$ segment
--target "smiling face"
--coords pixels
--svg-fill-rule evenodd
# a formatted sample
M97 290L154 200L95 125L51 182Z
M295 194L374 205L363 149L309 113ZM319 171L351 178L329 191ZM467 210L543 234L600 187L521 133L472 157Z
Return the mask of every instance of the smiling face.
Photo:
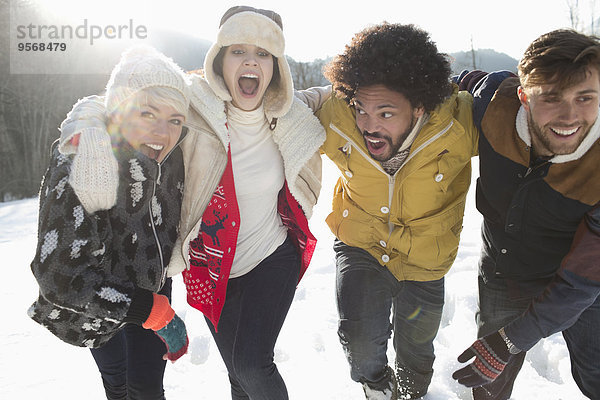
M549 156L571 154L576 150L587 135L598 116L600 89L600 76L598 70L594 68L588 68L585 79L579 83L561 90L554 84L536 86L524 89L519 86L518 93L521 102L527 112L532 143L532 148L536 156Z
M372 158L378 161L386 161L395 156L398 151L414 127L418 118L424 114L424 109L420 107L414 108L407 98L400 93L389 89L383 85L373 85L357 89L353 103L356 110L356 124L363 136L368 151Z
M119 131L124 138L134 149L139 151L160 163L173 148L179 139L185 119L184 115L178 112L174 107L164 104L148 102L142 102L138 106L136 102L121 116L117 115L112 122L119 126Z
M273 66L274 62L273 57L268 51L253 45L245 44L234 44L225 49L225 53L223 59L223 78L231 96L233 105L245 111L249 111L254 110L259 107L273 76Z

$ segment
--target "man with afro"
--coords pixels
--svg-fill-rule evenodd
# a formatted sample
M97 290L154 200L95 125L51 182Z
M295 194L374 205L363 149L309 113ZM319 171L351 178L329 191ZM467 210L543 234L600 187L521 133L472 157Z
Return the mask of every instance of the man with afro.
M325 69L325 76L332 82L334 94L316 112L327 132L327 139L321 150L340 168L341 175L335 187L332 212L326 220L336 238L334 248L336 255L336 293L339 316L338 334L351 368L351 379L362 384L367 399L416 399L426 394L432 377L434 357L433 341L438 331L444 302L444 278L457 254L466 196L471 179L471 158L477 153L477 132L472 119L472 96L466 92L460 92L450 81L451 72L447 56L439 52L427 33L416 26L384 23L366 29L356 34L349 45ZM389 367L386 352L391 332L396 355L395 368Z

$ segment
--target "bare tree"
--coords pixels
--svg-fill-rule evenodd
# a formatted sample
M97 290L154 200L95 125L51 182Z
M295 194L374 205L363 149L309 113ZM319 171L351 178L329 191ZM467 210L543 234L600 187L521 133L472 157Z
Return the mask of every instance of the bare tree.
M323 67L326 63L326 60L317 59L311 62L298 62L289 57L287 59L290 67L295 89L304 89L315 86L320 86L329 84L322 74Z
M597 0L588 0L587 7L579 2L579 0L566 0L568 10L569 20L572 29L588 34L595 35L597 32L597 25L596 16Z
M580 17L579 0L566 0L567 5L568 7L570 24L572 29L577 30L579 31L581 27L580 26Z
M9 48L8 19L8 7L18 7L17 11L29 15L34 20L36 11L31 2L26 0L0 0L0 7L5 10L0 17L0 27L3 31L0 36L0 126L0 201L33 196L37 193L41 178L48 163L51 144L59 135L58 126L77 99L91 93L98 93L108 77L93 75L30 75L10 73L9 55L5 53Z
M476 54L473 43L473 38L471 35L470 45L471 43L471 48L472 66L472 70L476 70L477 68L476 58Z
M595 14L596 4L596 0L591 0L589 1L590 13L591 23L590 30L590 34L595 35L596 33L596 19Z

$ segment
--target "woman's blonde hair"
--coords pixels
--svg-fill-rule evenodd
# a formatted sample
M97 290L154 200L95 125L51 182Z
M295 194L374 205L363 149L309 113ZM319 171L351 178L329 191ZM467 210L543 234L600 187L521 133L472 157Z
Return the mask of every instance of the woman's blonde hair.
M172 107L179 113L186 116L188 111L188 103L182 94L178 91L168 87L155 86L157 87L152 87L142 90L136 98L137 104L160 104Z

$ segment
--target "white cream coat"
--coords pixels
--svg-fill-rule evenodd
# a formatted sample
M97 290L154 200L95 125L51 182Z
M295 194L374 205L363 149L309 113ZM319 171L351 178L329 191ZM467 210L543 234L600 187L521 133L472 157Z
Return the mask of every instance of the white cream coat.
M184 195L179 237L175 245L167 275L172 276L182 271L189 266L188 254L190 241L198 235L202 216L221 178L227 163L227 152L229 141L226 123L225 103L215 95L204 79L199 76L193 76L192 93L189 114L185 125L190 129L182 147L186 171ZM273 132L274 140L280 150L284 163L285 178L291 193L301 206L308 219L311 215L313 207L316 203L321 189L321 159L318 150L325 140L325 132L318 120L307 106L299 100L294 99L290 110L277 120L277 124ZM266 116L269 121L273 118L272 114Z

